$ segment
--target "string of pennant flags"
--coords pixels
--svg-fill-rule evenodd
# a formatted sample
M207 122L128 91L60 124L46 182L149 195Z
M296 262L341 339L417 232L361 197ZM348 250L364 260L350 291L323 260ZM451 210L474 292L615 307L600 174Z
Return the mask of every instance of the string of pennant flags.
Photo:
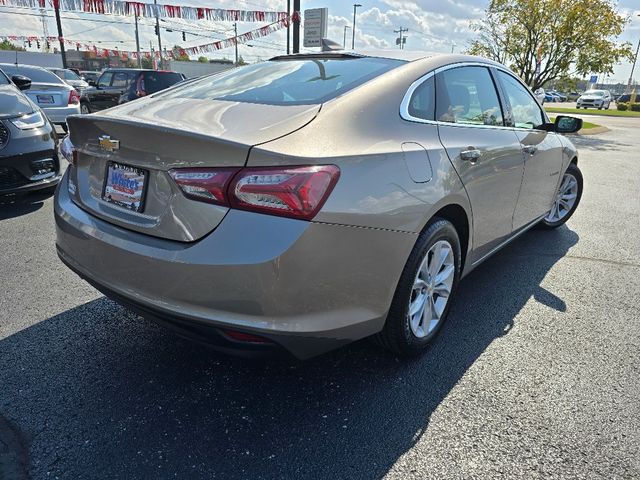
M243 44L252 40L266 36L289 25L289 19L288 17L270 24L244 33L237 36L205 44L190 47L178 48L176 53L172 50L162 53L165 57L174 58L178 53L180 56L189 55L194 55L212 52L233 46L237 44ZM61 40L68 46L75 48L80 51L88 51L93 52L98 56L106 57L111 56L119 57L125 60L129 58L137 59L139 54L135 51L125 51L118 49L107 49L94 45L75 41L71 39L61 38L54 36L45 37L17 35L5 35L0 37L0 41L5 40L12 42L57 42ZM161 53L157 52L141 51L139 56L149 58L153 57L160 58Z
M0 0L0 6L41 9L49 7L58 8L63 11L126 16L134 16L152 18L178 18L191 21L198 20L239 22L279 22L287 20L289 16L287 12L281 11L271 11L226 9L150 3L125 0Z

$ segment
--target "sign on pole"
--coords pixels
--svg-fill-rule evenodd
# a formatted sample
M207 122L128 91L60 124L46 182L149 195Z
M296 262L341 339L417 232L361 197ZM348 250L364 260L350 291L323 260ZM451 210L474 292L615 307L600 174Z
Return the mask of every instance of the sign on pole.
M322 39L327 37L328 17L328 8L317 8L315 9L309 9L304 11L304 39L303 43L304 47L322 47Z
M598 77L597 75L592 75L590 78L590 83L595 84L597 83Z

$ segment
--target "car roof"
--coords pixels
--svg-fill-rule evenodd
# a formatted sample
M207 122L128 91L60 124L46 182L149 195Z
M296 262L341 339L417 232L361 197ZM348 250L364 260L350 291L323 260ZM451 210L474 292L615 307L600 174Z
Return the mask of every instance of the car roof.
M10 66L8 67L21 68L30 68L43 70L48 71L48 69L46 68L34 65L27 64L13 63L0 63L0 68Z

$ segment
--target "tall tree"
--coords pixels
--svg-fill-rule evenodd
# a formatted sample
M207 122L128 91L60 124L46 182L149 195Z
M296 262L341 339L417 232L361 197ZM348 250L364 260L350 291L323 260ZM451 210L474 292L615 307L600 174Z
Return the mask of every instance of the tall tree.
M584 76L590 73L612 73L614 65L623 59L634 59L630 43L620 43L616 41L629 20L618 12L611 0L491 0L484 19L471 25L479 36L470 46L469 53L486 57L507 65L535 90L547 81L572 74ZM540 59L540 71L536 72L538 56Z
M0 43L0 50L23 51L25 50L25 49L19 46L17 46L5 39L1 42Z

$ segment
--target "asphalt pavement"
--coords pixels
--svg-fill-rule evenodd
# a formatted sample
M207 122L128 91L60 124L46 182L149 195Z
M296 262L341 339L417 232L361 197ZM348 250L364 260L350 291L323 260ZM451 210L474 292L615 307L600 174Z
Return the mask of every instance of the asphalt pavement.
M640 159L640 119L598 117L597 122L613 129L605 134L575 138L586 185L581 205L567 226L554 231L532 230L486 262L463 281L447 324L425 356L406 362L364 341L306 362L250 361L226 357L181 339L109 301L65 268L55 256L52 199L37 195L0 198L0 463L7 478L127 478L355 479L386 478L640 478L640 303Z

